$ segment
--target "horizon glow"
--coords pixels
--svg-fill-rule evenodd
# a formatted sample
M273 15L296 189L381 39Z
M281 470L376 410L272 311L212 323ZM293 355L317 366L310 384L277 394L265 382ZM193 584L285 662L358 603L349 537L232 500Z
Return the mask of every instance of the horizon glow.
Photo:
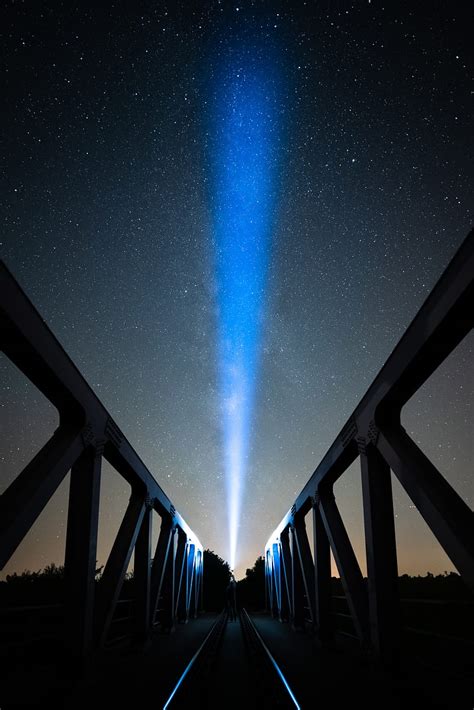
M235 569L242 502L246 480L264 306L266 279L272 229L277 141L276 99L277 83L274 66L268 59L262 59L258 51L246 49L234 55L219 77L215 88L213 106L213 164L212 205L214 229L216 283L217 287L219 392L221 406L224 465L229 533L229 562L231 569Z

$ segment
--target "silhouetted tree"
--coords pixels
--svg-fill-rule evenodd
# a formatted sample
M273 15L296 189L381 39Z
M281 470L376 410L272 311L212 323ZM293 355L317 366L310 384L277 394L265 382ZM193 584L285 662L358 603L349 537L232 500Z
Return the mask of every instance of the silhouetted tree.
M64 586L64 566L58 566L54 563L50 563L44 569L34 572L26 570L19 574L15 573L7 575L5 582L0 583L0 602L6 606L37 605L63 602Z
M253 567L246 570L246 577L238 582L237 593L238 606L241 608L244 607L250 610L263 610L265 606L265 565L263 557L258 557Z
M203 574L203 606L205 611L220 611L225 607L226 593L226 589L229 583L231 574L229 564L211 550L206 549L204 552L203 563L204 567Z
M57 565L53 562L49 564L43 569L36 571L25 570L20 573L15 572L6 576L5 580L0 582L0 606L12 606L35 605L61 603L64 599L65 584L64 565ZM103 568L96 569L96 581Z

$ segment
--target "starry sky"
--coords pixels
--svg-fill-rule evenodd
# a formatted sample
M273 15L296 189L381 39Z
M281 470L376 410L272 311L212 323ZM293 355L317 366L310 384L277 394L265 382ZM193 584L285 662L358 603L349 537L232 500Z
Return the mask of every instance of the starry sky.
M271 132L271 210L266 245L265 277L259 291L255 373L246 447L236 567L238 577L263 553L265 542L308 479L472 226L472 57L468 3L343 2L127 2L97 3L9 1L1 9L0 28L4 57L0 204L2 257L111 414L205 546L229 559L228 510L219 361L219 275L216 271L216 205L223 196L216 175L216 146L224 125L227 95L219 82L245 67L249 75L267 65L261 108L254 115ZM404 426L472 508L474 501L472 462L472 337L468 337L404 408ZM57 412L2 355L1 493L57 427ZM400 572L413 574L448 571L453 567L397 482L393 481ZM2 573L39 568L63 560L68 487L67 478ZM128 485L107 465L103 468L98 562L103 565L129 496ZM356 464L335 485L336 498L364 570L363 533L359 471Z

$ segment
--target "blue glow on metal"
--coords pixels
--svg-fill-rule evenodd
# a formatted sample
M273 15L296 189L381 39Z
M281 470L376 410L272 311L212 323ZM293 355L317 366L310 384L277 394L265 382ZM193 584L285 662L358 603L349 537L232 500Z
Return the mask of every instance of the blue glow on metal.
M171 703L179 688L182 684L185 678L189 672L195 661L201 652L207 641L213 631L216 624L214 624L206 636L204 640L189 662L179 679L171 694L163 707L163 710L167 710Z
M187 575L186 594L187 608L189 608L191 601L191 597L193 589L193 581L194 573L198 573L199 570L196 562L195 553L195 549L196 549L194 544L190 544L188 548L188 558Z
M191 660L183 673L179 679L178 682L172 692L167 701L163 707L163 710L167 710L171 703L176 693L181 685L183 681L193 664L195 659L197 656L197 651L195 655Z
M278 138L277 100L279 84L274 62L257 48L241 47L230 54L215 82L212 105L212 130L211 141L213 174L211 190L212 212L214 229L218 319L219 388L222 405L222 422L229 529L229 561L231 569L235 568L240 515L246 476L262 321L264 315L265 291L275 192L275 170L277 166Z
M277 602L279 609L281 606L281 587L280 583L281 577L280 552L280 547L278 543L274 543L272 547L272 566L274 577L275 587L274 585L275 593L277 598Z

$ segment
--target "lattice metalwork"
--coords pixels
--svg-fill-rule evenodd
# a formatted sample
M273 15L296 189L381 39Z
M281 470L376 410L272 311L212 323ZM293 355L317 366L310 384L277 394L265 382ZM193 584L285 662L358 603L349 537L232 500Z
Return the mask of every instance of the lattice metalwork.
M330 549L335 559L354 625L361 643L380 659L391 663L398 654L399 643L398 576L391 480L392 470L467 584L474 590L474 514L401 426L401 410L405 404L467 335L474 324L474 231L466 239L336 439L286 515L268 540L265 551L267 603L274 614L281 618L289 618L295 626L302 625L307 617L324 641L332 634L332 623L330 609ZM358 457L361 469L368 582L364 583L361 571L334 497L333 488L335 482ZM305 526L305 515L313 510L314 562Z
M11 484L0 498L0 568L8 561L66 475L71 472L65 560L66 606L66 645L80 656L103 644L107 638L129 562L134 550L135 628L137 636L145 638L150 634L158 609L161 623L171 629L177 617L186 619L196 614L199 606L203 566L203 549L198 539L183 519L66 353L4 264L0 262L0 312L1 348L6 355L59 411L60 423L53 436ZM101 464L104 457L131 486L130 500L104 569L100 585L95 583ZM161 516L161 528L156 548L152 550L152 514L154 510Z

